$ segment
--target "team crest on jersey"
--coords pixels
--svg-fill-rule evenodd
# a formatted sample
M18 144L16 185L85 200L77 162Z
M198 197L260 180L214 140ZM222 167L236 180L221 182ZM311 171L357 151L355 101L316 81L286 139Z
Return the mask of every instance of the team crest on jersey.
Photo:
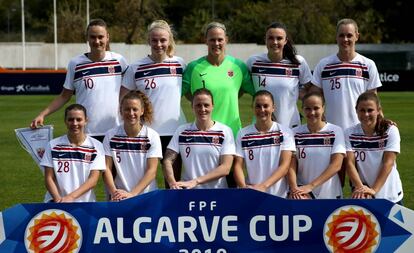
M108 66L108 72L112 74L115 73L115 67L111 65L112 66Z
M219 144L219 137L217 136L213 136L212 139L212 143L215 145Z
M330 145L331 143L331 142L330 138L324 138L324 145Z
M385 144L385 142L382 138L381 140L379 140L378 144L379 148L382 148L380 149L384 148Z
M143 142L145 143L141 143L141 149L142 151L146 151L147 149L147 142Z
M362 76L362 70L358 68L357 70L356 68L356 76L360 76L358 77Z
M381 233L381 229L378 221L374 215L369 211L362 207L354 205L349 205L338 208L326 220L323 233L325 244L330 252L375 252L380 243Z
M37 148L36 151L39 157L42 158L45 152L45 149L43 148Z
M286 68L286 72L285 70L287 76L291 76L293 71L292 70L291 68Z
M233 77L234 75L234 71L232 70L228 70L227 74L228 74L229 77Z
M88 162L92 160L92 155L88 153L85 153L84 160Z
M176 75L177 74L176 67L174 66L170 66L170 72L172 75Z
M28 252L33 253L43 252L60 253L67 253L65 252L75 253L79 252L82 242L82 230L77 220L70 214L62 210L56 209L49 209L41 212L31 219L26 228L25 233L25 245Z
M280 144L280 136L276 136L278 137L274 137L273 142L274 140L274 144Z

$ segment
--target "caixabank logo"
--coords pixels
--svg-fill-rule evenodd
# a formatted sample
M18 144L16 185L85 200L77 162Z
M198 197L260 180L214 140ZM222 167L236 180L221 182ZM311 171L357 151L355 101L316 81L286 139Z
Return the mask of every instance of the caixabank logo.
M325 222L324 231L324 238L325 244L330 252L340 253L353 252L375 252L379 245L380 244L381 232L380 224L374 215L366 209L362 207L354 205L347 205L339 208L332 213Z
M25 245L28 252L33 253L47 252L54 253L76 253L80 250L82 242L82 230L77 220L71 215L63 210L55 209L48 209L39 213L31 219L26 228L25 235Z

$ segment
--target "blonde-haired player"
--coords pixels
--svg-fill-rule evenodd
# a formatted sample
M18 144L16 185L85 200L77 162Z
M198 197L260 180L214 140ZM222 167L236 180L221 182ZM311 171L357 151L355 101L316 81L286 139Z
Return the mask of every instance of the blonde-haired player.
M173 33L171 28L167 22L163 20L156 20L149 25L148 30L148 43L151 49L151 53L147 56L130 65L121 88L120 97L124 96L129 90L139 90L148 96L153 106L154 114L154 120L150 126L161 136L162 149L164 154L167 146L176 129L186 121L181 108L182 76L186 66L182 58L174 55L175 45ZM181 162L178 158L174 165L175 178L178 180L181 170Z

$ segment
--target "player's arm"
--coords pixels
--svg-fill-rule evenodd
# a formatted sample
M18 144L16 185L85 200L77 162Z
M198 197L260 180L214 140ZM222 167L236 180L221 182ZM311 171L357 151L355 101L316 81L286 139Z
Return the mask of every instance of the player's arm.
M36 128L42 126L44 122L44 118L54 112L58 110L65 104L68 102L73 94L73 91L65 88L63 88L62 92L41 112L39 114L31 123L30 127L32 128Z
M159 162L159 158L153 157L147 159L147 164L145 172L143 177L142 178L132 190L131 192L130 192L132 196L136 196L144 191L147 186L156 178L158 162Z
M244 158L243 158L239 156L235 156L233 166L233 176L236 183L239 188L245 188L246 186L244 171Z
M288 182L290 190L290 194L289 197L293 199L301 199L301 195L299 193L298 195L297 176L297 160L295 155L292 155L292 156L288 172L287 177Z
M121 85L119 96L119 102L121 102L122 98L130 91L129 89Z
M111 198L113 197L115 192L117 189L114 182L113 177L112 168L113 170L113 161L112 156L105 156L105 160L106 168L102 176L103 176L103 180L111 196Z
M337 174L337 173L341 168L344 157L344 154L340 153L334 153L336 154L332 154L330 158L330 162L327 168L323 171L321 175L320 175L311 182L309 184L299 187L299 188L303 193L307 193L311 192L314 188L319 186L335 175Z
M352 193L352 198L362 199L366 198L366 193L371 194L371 195L376 194L372 191L370 191L369 187L365 186L362 181L360 177L356 168L355 160L355 156L353 151L347 151L346 156L346 171L350 180L351 180L352 184L354 187L354 189Z
M221 155L220 158L220 162L219 166L210 171L206 174L197 178L187 181L181 181L176 184L180 186L184 188L189 189L196 187L198 185L206 183L220 178L228 175L230 171L233 160L233 155Z
M67 195L63 197L62 196L61 202L72 202L81 196L88 191L95 187L99 179L100 175L100 170L91 170L88 179L80 186L75 190Z
M371 188L376 192L380 191L392 170L393 166L395 163L397 154L396 152L388 151L384 151L383 157L380 170L378 175L374 183Z
M162 161L162 165L164 177L171 189L180 189L182 188L178 186L176 181L174 175L173 165L179 154L171 149L167 148L164 157Z
M53 199L54 202L61 202L61 196L60 196L57 184L56 179L54 172L54 169L50 167L44 167L45 171L45 185L48 191L51 195Z
M282 150L280 155L280 159L278 168L264 181L261 183L254 185L252 185L252 188L260 191L265 192L266 190L277 182L288 173L289 168L291 161L292 155L292 151L286 150Z

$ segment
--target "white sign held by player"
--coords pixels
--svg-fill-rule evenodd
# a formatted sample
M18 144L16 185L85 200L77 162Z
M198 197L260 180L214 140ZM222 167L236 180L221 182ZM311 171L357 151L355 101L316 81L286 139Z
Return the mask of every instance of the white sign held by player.
M23 149L24 149L28 152L39 167L43 172L43 168L39 165L45 151L45 148L48 143L53 137L53 125L47 125L39 128L34 129L28 128L23 128L15 129L16 136Z

